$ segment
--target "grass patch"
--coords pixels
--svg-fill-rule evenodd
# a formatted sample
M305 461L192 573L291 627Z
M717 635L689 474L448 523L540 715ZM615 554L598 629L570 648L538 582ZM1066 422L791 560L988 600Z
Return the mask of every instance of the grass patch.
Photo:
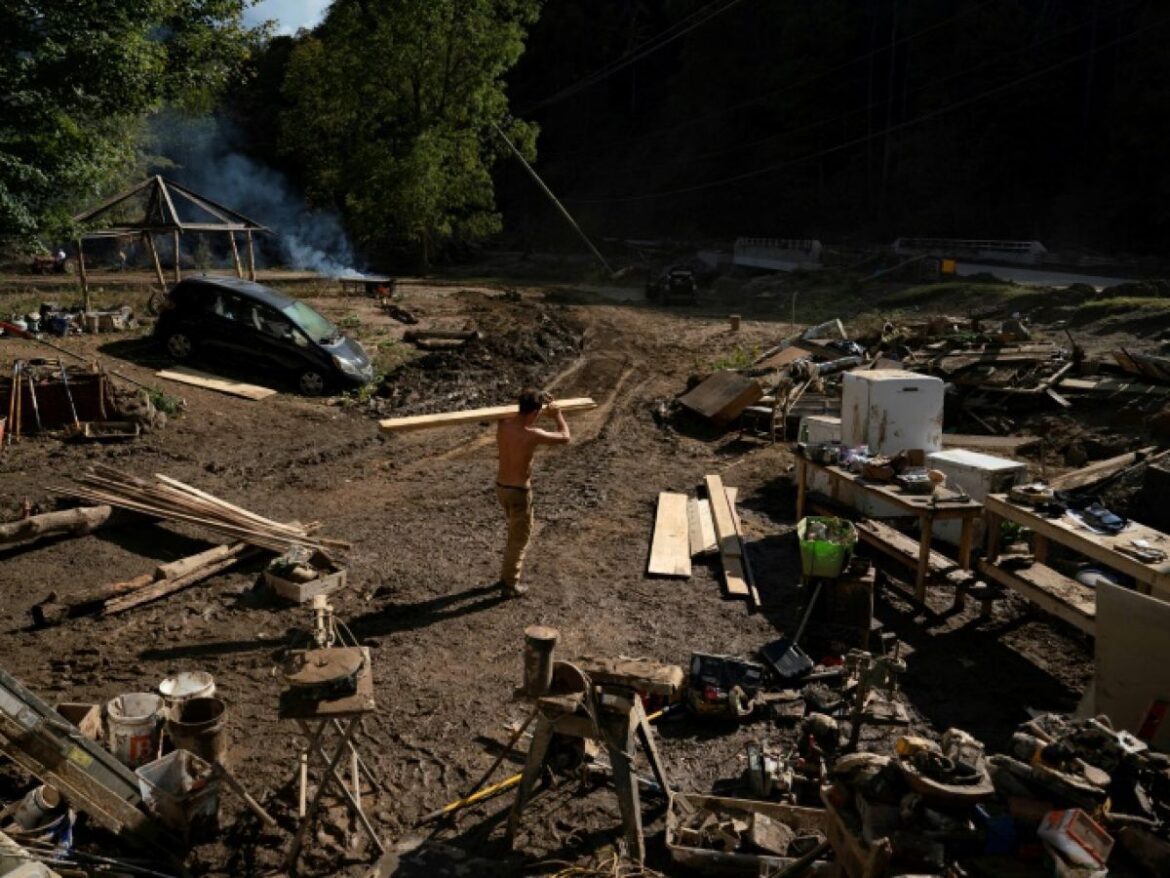
M732 351L720 358L710 363L708 371L736 370L748 368L755 360L759 356L760 350L758 345L754 345L749 348L737 344Z
M1125 296L1097 299L1082 303L1079 307L1077 315L1079 319L1094 319L1119 313L1138 311L1149 312L1170 312L1170 298Z
M1025 296L1034 296L1038 290L1013 284L960 281L918 285L892 293L881 300L881 305L912 306L928 306L942 308L988 306Z

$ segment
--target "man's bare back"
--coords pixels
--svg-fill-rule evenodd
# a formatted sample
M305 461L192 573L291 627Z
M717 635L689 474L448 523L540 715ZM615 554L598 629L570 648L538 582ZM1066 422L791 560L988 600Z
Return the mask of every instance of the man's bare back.
M562 412L557 408L554 402L535 412L523 413L499 422L497 427L498 463L497 483L502 486L524 488L530 487L533 459L536 447L543 444L562 444L570 442L571 434ZM544 411L554 415L557 421L557 431L549 431L535 427L534 423Z

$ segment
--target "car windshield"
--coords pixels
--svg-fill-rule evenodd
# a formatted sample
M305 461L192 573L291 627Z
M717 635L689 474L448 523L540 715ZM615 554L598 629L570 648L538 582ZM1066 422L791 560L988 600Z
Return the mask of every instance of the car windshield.
M311 338L321 343L331 342L340 336L338 329L319 313L309 306L299 300L291 303L282 310L285 315Z

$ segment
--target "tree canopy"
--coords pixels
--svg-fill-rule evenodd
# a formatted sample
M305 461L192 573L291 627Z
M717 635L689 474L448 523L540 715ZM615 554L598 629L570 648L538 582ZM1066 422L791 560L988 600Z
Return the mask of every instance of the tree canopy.
M390 244L410 244L425 260L448 243L477 238L500 229L490 169L506 148L492 132L496 123L530 156L534 153L535 128L510 116L503 76L522 55L527 26L537 19L539 0L409 0L377 4L353 0L336 0L322 25L293 49L283 87L289 106L282 124L282 146L304 182L313 206L340 209L359 244L374 252Z
M0 236L24 237L62 231L74 206L107 190L134 166L143 118L166 102L198 110L209 109L219 91L239 69L257 35L241 24L241 14L248 0L8 0L0 5L0 227Z

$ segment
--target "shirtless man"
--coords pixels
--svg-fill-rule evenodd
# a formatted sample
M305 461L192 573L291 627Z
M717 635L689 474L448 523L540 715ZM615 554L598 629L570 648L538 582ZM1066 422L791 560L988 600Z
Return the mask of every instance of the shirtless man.
M495 492L507 519L507 540L501 572L500 585L505 597L518 597L528 590L518 582L533 523L533 507L530 481L534 454L537 446L544 444L567 444L572 438L563 414L549 396L533 388L524 388L519 397L519 415L498 422L497 439L499 462ZM534 427L535 422L545 411L555 417L558 429L554 432Z

